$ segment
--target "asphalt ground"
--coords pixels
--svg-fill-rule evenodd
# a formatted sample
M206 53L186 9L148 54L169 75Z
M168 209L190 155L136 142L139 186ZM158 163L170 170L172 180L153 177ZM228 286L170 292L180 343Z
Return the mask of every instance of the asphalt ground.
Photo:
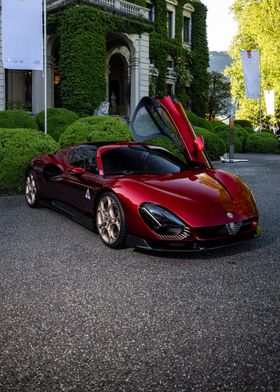
M228 164L217 163L218 167L237 173L249 184L255 194L264 235L259 239L233 247L194 254L175 255L147 254L128 249L115 251L104 246L97 235L57 213L45 208L29 209L22 196L0 198L0 391L75 391L79 392L94 391L114 392L119 391L169 392L186 391L237 391L280 391L280 343L279 302L280 298L279 181L280 155L250 155L248 163Z

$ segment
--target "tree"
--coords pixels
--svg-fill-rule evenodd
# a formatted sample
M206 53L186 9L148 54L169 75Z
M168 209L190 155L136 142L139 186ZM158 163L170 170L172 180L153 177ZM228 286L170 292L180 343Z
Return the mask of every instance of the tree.
M210 79L209 102L208 110L209 116L209 120L214 119L217 114L225 114L229 112L231 104L230 81L221 73L214 71L210 73Z
M276 98L275 102L275 106L278 111L273 121L280 121L280 42L279 38L280 34L280 4L279 0L263 0L259 1L245 0L235 0L232 9L235 17L238 23L238 33L235 37L231 46L229 53L234 60L231 67L226 71L231 80L231 92L234 99L238 104L239 109L237 113L239 118L247 118L255 124L258 124L259 110L259 104L257 100L249 99L245 98L244 80L243 75L240 57L240 49L248 50L257 49L261 50L261 72L262 80L261 84L262 96L262 102L264 102L263 91L266 89L274 89Z

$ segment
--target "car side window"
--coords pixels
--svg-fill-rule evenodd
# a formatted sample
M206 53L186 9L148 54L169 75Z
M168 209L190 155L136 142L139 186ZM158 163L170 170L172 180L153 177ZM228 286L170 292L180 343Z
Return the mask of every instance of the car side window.
M70 165L76 167L81 167L85 169L85 171L93 173L98 173L97 165L96 160L96 152L97 148L94 146L88 146L84 147L79 147L74 149L70 159Z

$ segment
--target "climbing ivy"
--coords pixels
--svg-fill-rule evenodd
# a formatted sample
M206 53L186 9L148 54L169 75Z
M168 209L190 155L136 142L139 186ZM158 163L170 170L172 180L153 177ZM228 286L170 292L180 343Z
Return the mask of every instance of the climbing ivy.
M190 90L191 108L193 112L202 117L204 116L207 110L208 98L208 94L210 82L209 73L208 75L207 69L209 65L209 53L207 40L206 25L207 8L202 3L195 1L188 1L196 9L192 15L192 58L190 70L193 77Z
M207 105L209 81L207 71L209 56L207 44L206 27L206 7L198 1L191 1L187 2L193 5L195 9L192 20L192 45L191 49L185 49L182 45L183 15L183 8L186 3L186 0L179 0L176 9L175 34L175 38L171 39L167 37L167 13L166 0L157 0L155 3L155 32L150 34L150 55L154 59L156 68L158 69L159 75L156 81L152 78L150 91L152 94L155 86L156 96L162 96L166 95L166 80L167 60L168 54L175 60L175 70L177 74L176 87L176 97L186 106L191 106L193 111L201 115L205 114ZM191 84L189 97L187 93L187 86Z
M91 114L96 107L106 98L107 85L106 76L106 69L107 49L106 45L108 33L113 32L133 34L150 33L150 55L154 60L159 75L151 77L150 86L150 94L158 97L166 95L167 91L166 81L167 61L169 55L174 59L177 76L176 85L176 96L184 104L191 105L193 111L201 116L205 114L207 103L209 81L207 71L209 57L207 45L206 28L206 7L198 1L189 1L195 8L192 18L192 49L188 50L182 47L183 9L186 0L179 0L176 9L175 38L168 38L167 33L167 13L166 0L155 0L155 25L135 18L129 18L105 11L100 8L82 4L69 6L59 13L49 16L49 22L50 33L56 33L59 39L60 55L58 67L61 77L61 95L63 107L82 114ZM135 0L131 3L145 6L145 0ZM186 86L191 83L190 96L187 95Z
M92 113L93 109L106 99L106 60L107 56L106 39L108 32L114 32L139 33L151 30L150 25L140 21L105 12L97 8L85 5L81 5L74 7L70 7L66 9L60 14L58 32L60 44L60 58L58 66L61 77L61 94L63 107L74 111L83 115Z

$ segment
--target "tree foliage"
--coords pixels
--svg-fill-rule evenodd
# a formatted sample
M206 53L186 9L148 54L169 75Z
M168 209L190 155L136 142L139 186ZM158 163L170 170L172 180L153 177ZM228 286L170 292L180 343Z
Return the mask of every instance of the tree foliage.
M228 79L222 74L218 72L210 72L210 76L209 102L208 110L209 116L209 120L214 119L217 114L226 114L229 112L231 104L230 97L231 97L230 88L230 83Z
M238 23L238 33L234 39L229 53L234 60L233 65L226 71L231 79L231 90L233 98L239 104L238 115L239 118L246 118L250 120L255 124L258 123L259 104L257 100L250 99L246 99L240 54L241 49L247 50L258 49L261 51L261 69L262 83L261 81L262 92L266 89L274 89L276 98L275 104L276 110L276 118L272 120L280 122L280 42L279 38L280 34L280 4L279 0L263 0L259 1L245 0L235 0L232 9L235 17ZM263 113L265 112L264 97L262 93Z

